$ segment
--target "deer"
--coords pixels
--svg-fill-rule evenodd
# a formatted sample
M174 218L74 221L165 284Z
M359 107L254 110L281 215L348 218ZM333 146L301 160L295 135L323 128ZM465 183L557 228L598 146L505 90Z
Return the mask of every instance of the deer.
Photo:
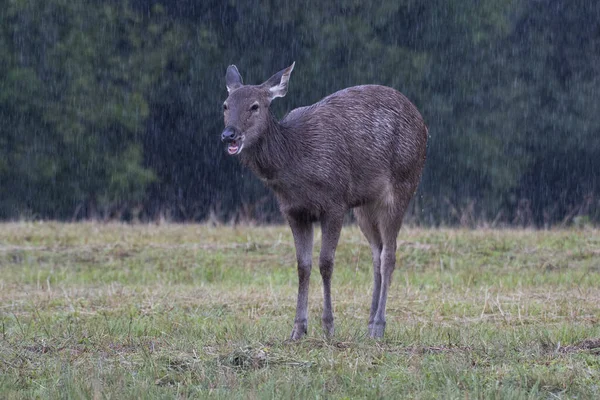
M313 233L314 223L320 223L322 244L318 260L323 292L322 327L327 338L334 334L334 321L331 293L331 284L336 250L346 214L351 210L371 249L373 269L373 288L367 332L371 338L383 338L386 324L386 304L392 276L396 262L397 238L406 209L418 186L426 157L428 129L419 111L403 94L392 88L379 85L354 86L333 93L314 104L294 109L278 121L270 109L272 100L286 95L295 62L258 85L244 85L236 65L229 65L225 77L228 96L223 105L225 127L221 135L227 154L238 158L243 166L250 169L274 194L281 213L291 227L296 253L298 284L296 312L290 340L295 341L307 334L309 282L312 267Z

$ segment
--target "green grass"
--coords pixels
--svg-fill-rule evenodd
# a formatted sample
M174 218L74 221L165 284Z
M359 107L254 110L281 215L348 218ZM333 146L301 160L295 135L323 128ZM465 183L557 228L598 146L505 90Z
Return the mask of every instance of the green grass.
M537 231L503 230L442 230L402 229L399 238L398 261L388 305L387 331L384 340L376 341L366 337L371 281L370 249L357 227L345 226L338 249L333 284L336 335L329 341L322 336L320 324L321 296L320 278L316 264L312 275L308 336L295 344L287 342L294 318L296 286L295 255L289 230L285 227L213 227L202 225L160 225L20 223L0 225L0 398L34 398L346 398L545 398L600 398L600 230Z

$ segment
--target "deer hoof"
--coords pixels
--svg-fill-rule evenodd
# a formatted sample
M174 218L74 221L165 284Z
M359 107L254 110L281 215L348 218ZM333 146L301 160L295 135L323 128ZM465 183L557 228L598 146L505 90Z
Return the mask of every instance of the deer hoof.
M297 340L301 339L307 332L307 324L305 323L295 323L291 335L290 340L294 341Z
M385 321L383 322L376 323L369 324L369 336L372 338L381 338L384 336L385 326L386 325Z
M331 338L334 334L334 325L333 321L329 322L327 322L323 321L323 324L322 324L325 336L328 338Z

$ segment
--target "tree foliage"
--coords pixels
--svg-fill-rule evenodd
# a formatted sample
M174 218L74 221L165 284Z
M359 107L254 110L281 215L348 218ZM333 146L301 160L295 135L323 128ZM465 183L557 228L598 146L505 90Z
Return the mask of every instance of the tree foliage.
M600 4L579 0L461 2L457 0L358 2L284 2L132 0L128 1L4 0L0 13L0 218L156 218L163 215L178 220L203 220L212 216L226 219L236 215L274 221L279 217L273 200L260 183L225 153L218 138L223 125L220 106L226 95L223 79L226 66L235 63L248 83L258 83L296 60L289 96L274 103L274 110L280 116L293 107L309 104L336 90L356 84L374 83L392 86L406 94L423 113L431 134L423 181L410 213L413 221L431 224L488 221L538 225L568 222L577 217L600 221L600 204L596 174L600 169L600 113L596 112L600 87Z

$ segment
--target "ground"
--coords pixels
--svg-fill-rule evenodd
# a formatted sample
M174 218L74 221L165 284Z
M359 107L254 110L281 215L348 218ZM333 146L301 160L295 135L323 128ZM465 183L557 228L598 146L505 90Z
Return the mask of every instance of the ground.
M297 343L286 342L293 325L297 279L291 234L287 227L214 227L206 225L162 225L15 223L0 225L0 398L346 398L600 398L600 231L591 229L546 231L500 230L403 229L399 234L398 265L392 285L385 339L376 342L366 336L371 284L370 249L356 226L345 226L338 249L332 291L337 330L331 341L324 338L320 327L321 291L318 267L312 269L308 336Z

